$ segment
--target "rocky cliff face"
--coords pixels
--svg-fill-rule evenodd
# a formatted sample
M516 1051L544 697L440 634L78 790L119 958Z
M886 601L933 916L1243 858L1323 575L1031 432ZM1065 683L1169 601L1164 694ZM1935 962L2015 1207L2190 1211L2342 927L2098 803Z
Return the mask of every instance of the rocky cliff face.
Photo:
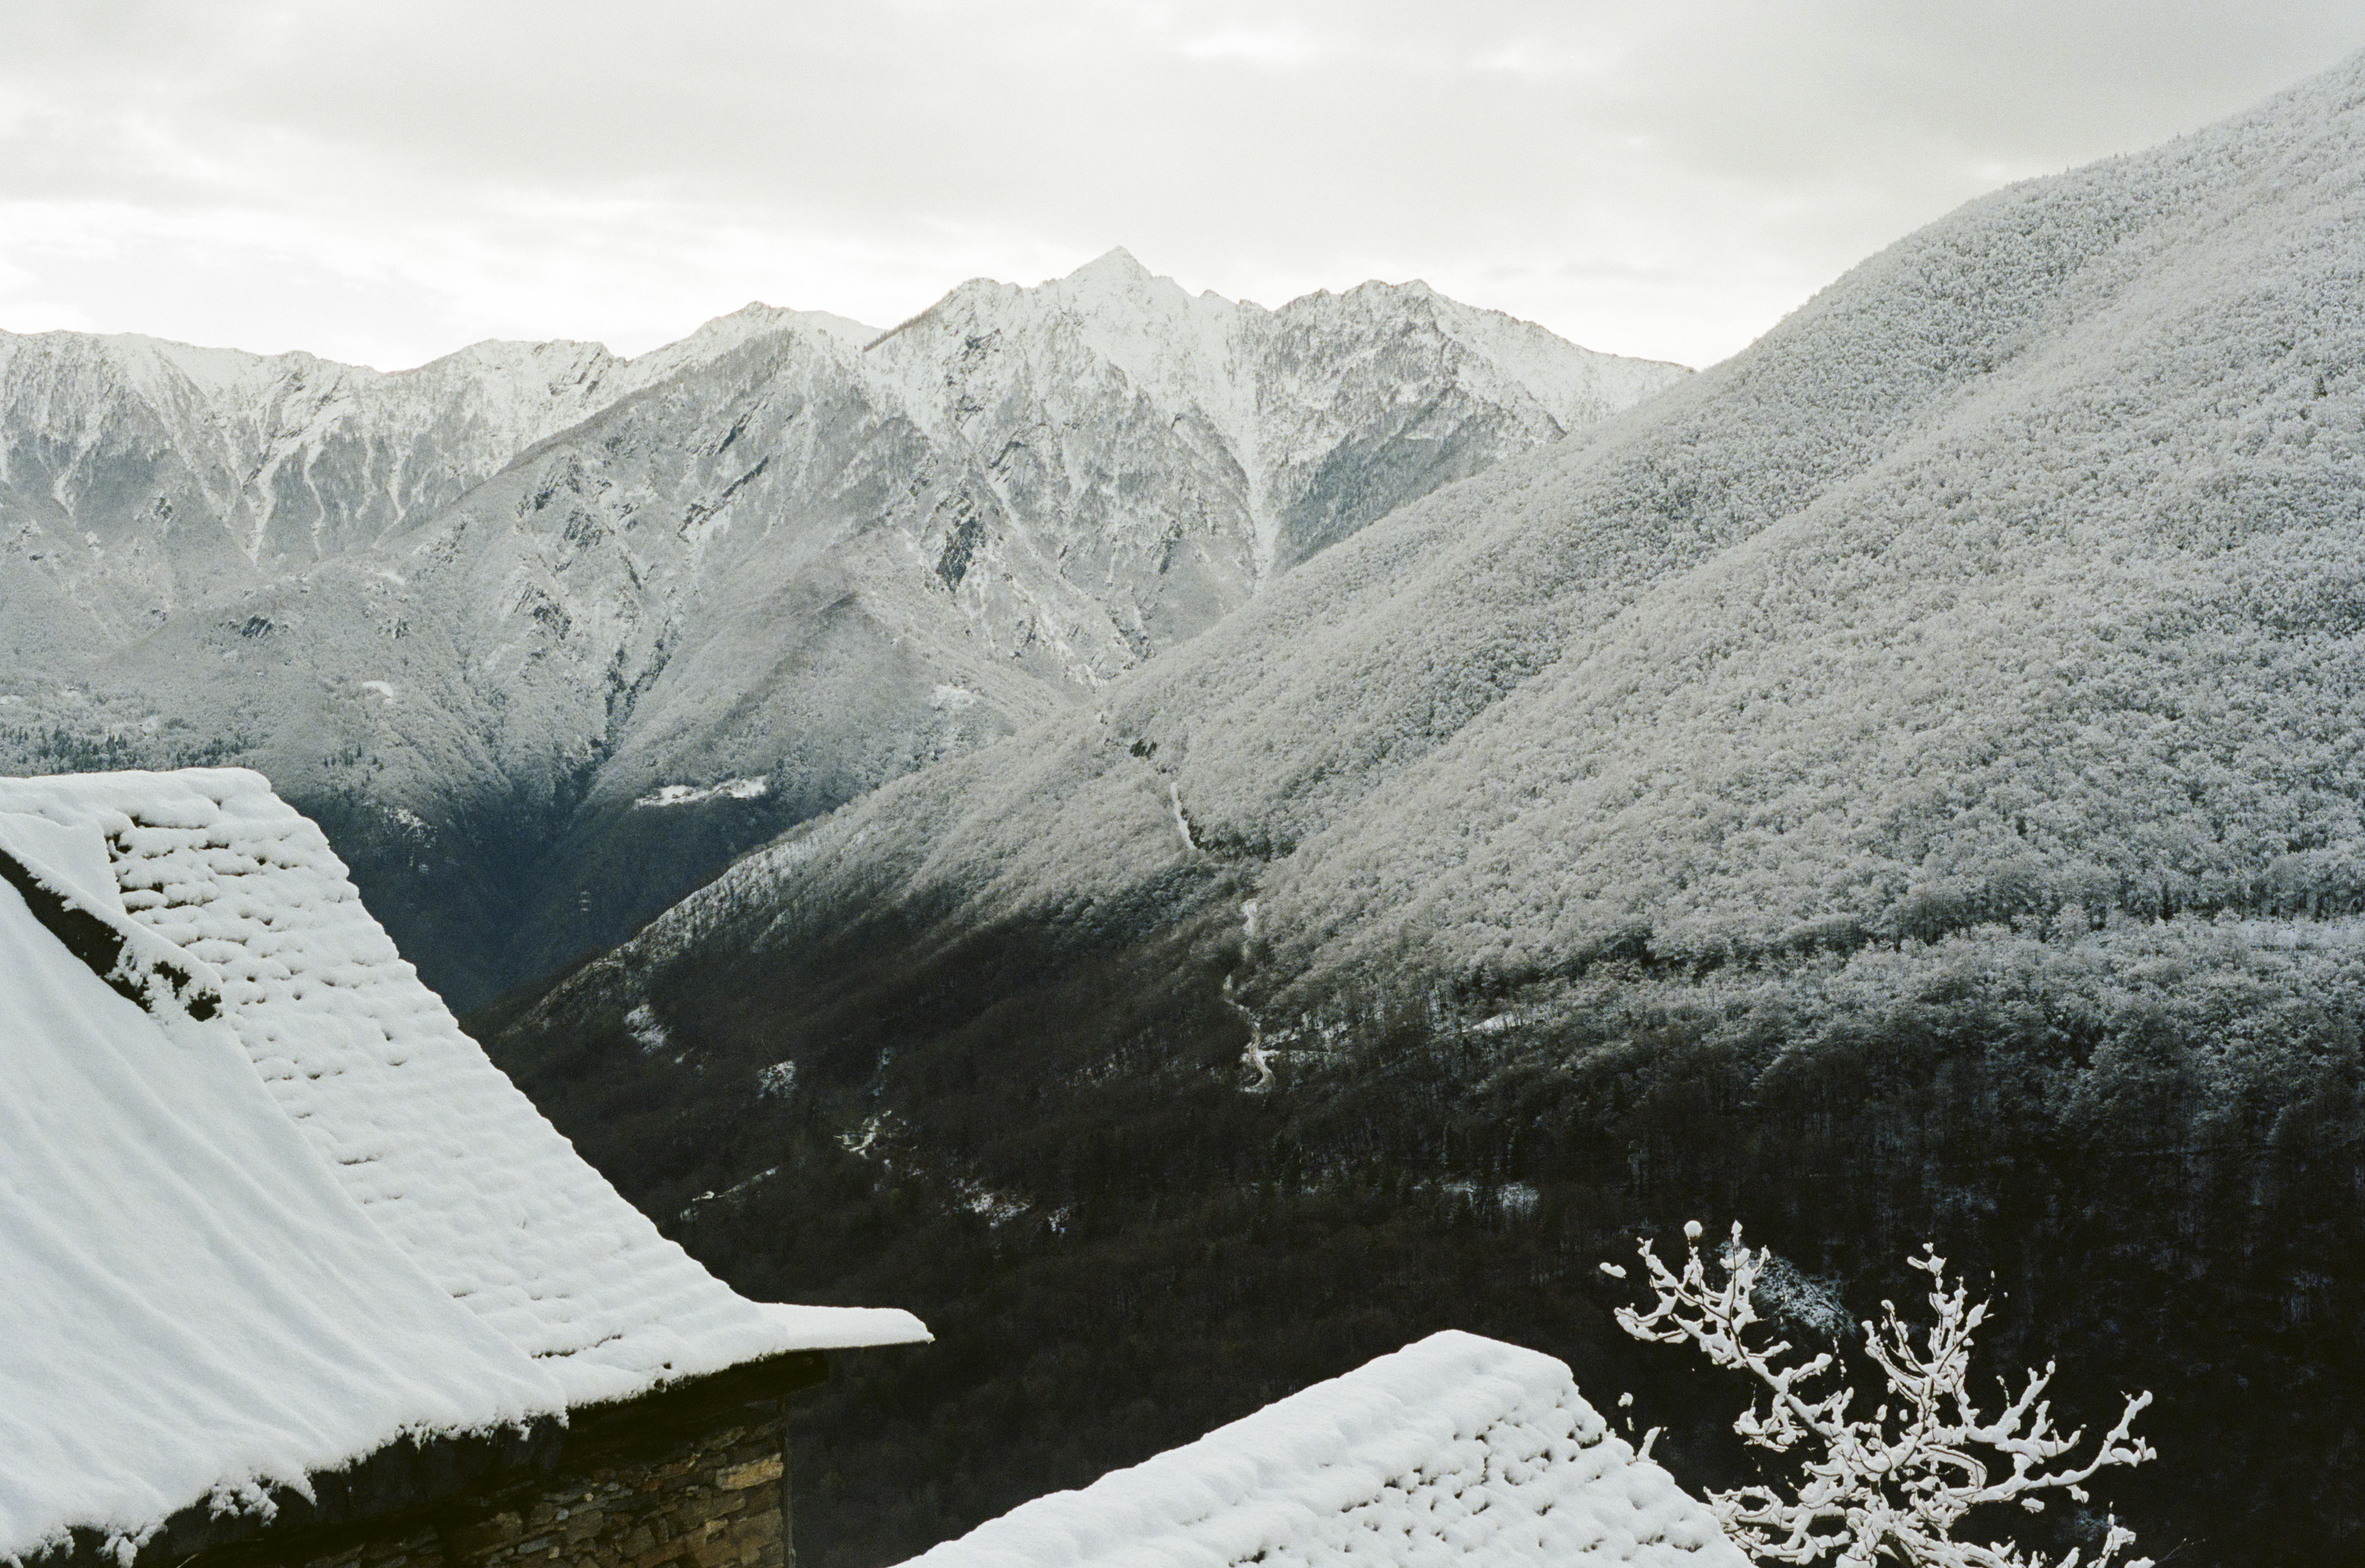
M130 337L0 335L0 517L6 519L10 560L39 566L10 602L9 629L22 633L28 613L47 609L40 623L84 645L121 644L206 598L265 585L321 561L364 548L398 525L434 515L531 444L712 353L755 326L734 317L674 347L626 363L594 343L488 343L395 375L297 353L265 357Z
M615 937L757 841L912 769L1076 701L1150 655L1192 637L1302 558L1407 499L1603 419L1685 373L1595 353L1412 285L1309 297L1275 310L1185 292L1119 252L1039 289L975 282L886 335L835 318L750 306L671 347L627 362L589 344L487 344L404 374L70 333L0 340L0 767L235 760L259 767L327 823L371 896L432 977L466 1001Z
M865 352L934 441L973 464L998 513L992 526L967 521L947 532L935 567L986 637L1048 636L1070 678L1095 685L1153 651L1193 636L1276 574L1409 499L1602 420L1679 378L1670 366L1586 353L1524 322L1458 305L1415 283L1308 296L1274 311L1182 290L1119 251L1036 291L973 282ZM1059 609L1057 596L1006 588L1036 579L1035 561L1048 562L1091 603L1081 616Z

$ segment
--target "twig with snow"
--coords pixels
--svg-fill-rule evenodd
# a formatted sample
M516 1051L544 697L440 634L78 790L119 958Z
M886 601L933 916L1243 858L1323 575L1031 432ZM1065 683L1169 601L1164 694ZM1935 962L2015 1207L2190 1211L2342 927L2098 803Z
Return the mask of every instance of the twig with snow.
M2131 1428L2152 1395L2130 1395L2117 1423L2081 1463L2073 1458L2084 1432L2057 1433L2045 1394L2056 1367L2027 1373L2024 1387L1993 1417L1981 1416L1965 1389L1972 1338L1989 1309L1945 1278L1945 1261L1929 1244L1909 1265L1930 1277L1933 1324L1917 1339L1889 1301L1880 1324L1861 1323L1865 1351L1885 1380L1887 1397L1867 1417L1849 1415L1856 1391L1844 1383L1810 1396L1806 1386L1835 1373L1837 1357L1826 1350L1799 1361L1788 1341L1753 1343L1754 1289L1773 1255L1746 1249L1734 1223L1721 1282L1710 1280L1697 1221L1686 1225L1687 1257L1679 1273L1657 1257L1648 1238L1638 1244L1653 1302L1647 1311L1620 1306L1616 1320L1637 1339L1695 1346L1717 1366L1747 1372L1764 1390L1733 1428L1750 1444L1779 1453L1803 1450L1802 1473L1792 1490L1760 1484L1709 1495L1727 1535L1760 1562L1807 1565L1836 1552L1839 1564L1866 1565L1883 1561L1936 1568L2045 1568L2041 1559L2006 1540L1993 1545L1955 1540L1954 1531L1971 1510L1994 1504L2041 1512L2049 1491L2086 1503L2084 1483L2103 1468L2141 1463L2156 1453ZM2113 1518L2090 1568L2104 1568L2135 1540ZM2073 1548L2057 1568L2077 1568L2082 1558ZM1624 1269L1604 1262L1603 1271L1623 1280ZM2123 1568L2149 1568L2150 1559L2137 1559Z

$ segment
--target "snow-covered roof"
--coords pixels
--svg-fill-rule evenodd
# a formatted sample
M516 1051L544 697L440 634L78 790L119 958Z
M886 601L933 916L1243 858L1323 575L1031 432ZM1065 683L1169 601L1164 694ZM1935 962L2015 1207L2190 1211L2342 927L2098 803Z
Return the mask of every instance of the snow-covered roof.
M902 1311L759 1305L733 1294L621 1198L468 1039L368 913L321 834L251 771L225 769L0 780L0 1558L25 1551L74 1525L130 1537L215 1490L282 1483L360 1457L402 1434L472 1430L609 1400L781 1352L924 1340L925 1327Z
M1637 1568L1744 1568L1744 1560L1707 1511L1654 1462L1638 1457L1578 1394L1566 1366L1548 1355L1449 1330L1284 1399L1194 1442L1076 1490L1038 1498L913 1560L908 1568L1214 1568L1252 1562L1276 1568L1318 1563L1382 1565L1632 1563Z

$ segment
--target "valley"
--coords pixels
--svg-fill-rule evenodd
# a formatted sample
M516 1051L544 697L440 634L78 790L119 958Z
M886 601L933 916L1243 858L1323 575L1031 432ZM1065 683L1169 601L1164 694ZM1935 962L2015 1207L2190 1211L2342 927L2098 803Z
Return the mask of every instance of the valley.
M1595 1266L1633 1232L1735 1216L1861 1316L1911 1287L1895 1260L1928 1239L2000 1293L1989 1353L2011 1367L2061 1360L2060 1407L2099 1411L2146 1387L2162 1462L2113 1488L2150 1550L2196 1562L2346 1562L2365 1527L2353 1394L2365 1365L2356 860L2365 838L2353 585L2365 563L2365 308L2350 244L2365 197L2365 62L2353 61L2249 112L2141 155L2005 188L1874 255L1750 348L1580 441L1539 448L1408 503L1319 554L1194 638L980 748L914 772L749 856L614 950L476 1020L498 1058L632 1195L746 1290L904 1292L944 1334L947 1355L836 1390L815 1441L925 1453L945 1484L916 1500L838 1473L834 1562L883 1562L1027 1495L1129 1461L1401 1335L1453 1323L1551 1348L1590 1386L1630 1387L1679 1473L1749 1473L1703 1383L1621 1341ZM947 1407L991 1458L942 1449ZM2056 1557L2100 1520L2055 1518Z
M488 343L406 373L63 332L0 340L0 771L247 765L319 823L375 913L539 1110L663 1232L752 1299L904 1306L934 1327L925 1357L853 1356L797 1415L801 1550L824 1568L876 1568L1449 1327L1548 1350L1590 1391L1633 1390L1632 1432L1696 1489L1755 1477L1719 1381L1622 1334L1600 1262L1697 1218L1772 1244L1795 1291L1766 1310L1809 1345L1919 1288L1899 1260L1931 1241L1992 1294L1984 1365L2062 1367L2054 1399L2072 1427L2148 1388L2158 1462L2017 1530L2057 1561L2123 1518L2162 1562L2337 1566L2365 1548L2365 56L2147 152L2005 186L1874 253L1737 355L1704 371L1600 354L1410 283L1307 295L1274 309L1182 289L1119 251L1033 289L977 280L891 329L756 305L632 360L584 343Z

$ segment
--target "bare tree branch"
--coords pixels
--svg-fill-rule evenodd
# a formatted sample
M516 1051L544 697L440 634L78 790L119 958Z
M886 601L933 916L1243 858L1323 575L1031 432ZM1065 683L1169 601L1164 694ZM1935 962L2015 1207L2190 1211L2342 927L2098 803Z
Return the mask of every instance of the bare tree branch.
M1809 1565L1836 1552L1839 1564L1904 1563L1919 1568L2047 1568L2041 1559L2006 1540L1992 1545L1955 1540L1954 1531L1973 1508L2006 1503L2039 1513L2051 1491L2085 1503L2084 1483L2103 1468L2141 1463L2156 1454L2131 1428L2151 1394L2130 1395L2119 1421L2080 1463L2083 1429L2058 1433L2045 1397L2056 1367L2027 1372L2024 1386L1993 1417L1982 1417L1967 1391L1972 1341L1989 1309L1945 1276L1945 1261L1930 1244L1909 1265L1930 1276L1933 1324L1919 1336L1885 1300L1880 1323L1861 1323L1865 1352L1886 1382L1886 1399L1866 1417L1851 1415L1855 1397L1829 1350L1799 1359L1787 1339L1765 1343L1752 1292L1773 1255L1747 1249L1735 1222L1718 1281L1700 1252L1701 1226L1686 1225L1687 1256L1679 1273L1657 1256L1648 1238L1638 1244L1653 1301L1649 1309L1618 1308L1619 1324L1638 1339L1696 1346L1714 1365L1747 1372L1761 1391L1733 1428L1748 1443L1779 1453L1799 1452L1800 1473L1792 1490L1755 1484L1709 1495L1728 1536L1763 1562ZM2107 1568L2135 1540L2113 1518L2089 1568ZM2080 1568L2080 1552L2073 1549L2054 1568ZM1605 1262L1604 1271L1622 1280L1627 1271ZM2136 1559L2122 1568L2150 1568L2150 1559Z

